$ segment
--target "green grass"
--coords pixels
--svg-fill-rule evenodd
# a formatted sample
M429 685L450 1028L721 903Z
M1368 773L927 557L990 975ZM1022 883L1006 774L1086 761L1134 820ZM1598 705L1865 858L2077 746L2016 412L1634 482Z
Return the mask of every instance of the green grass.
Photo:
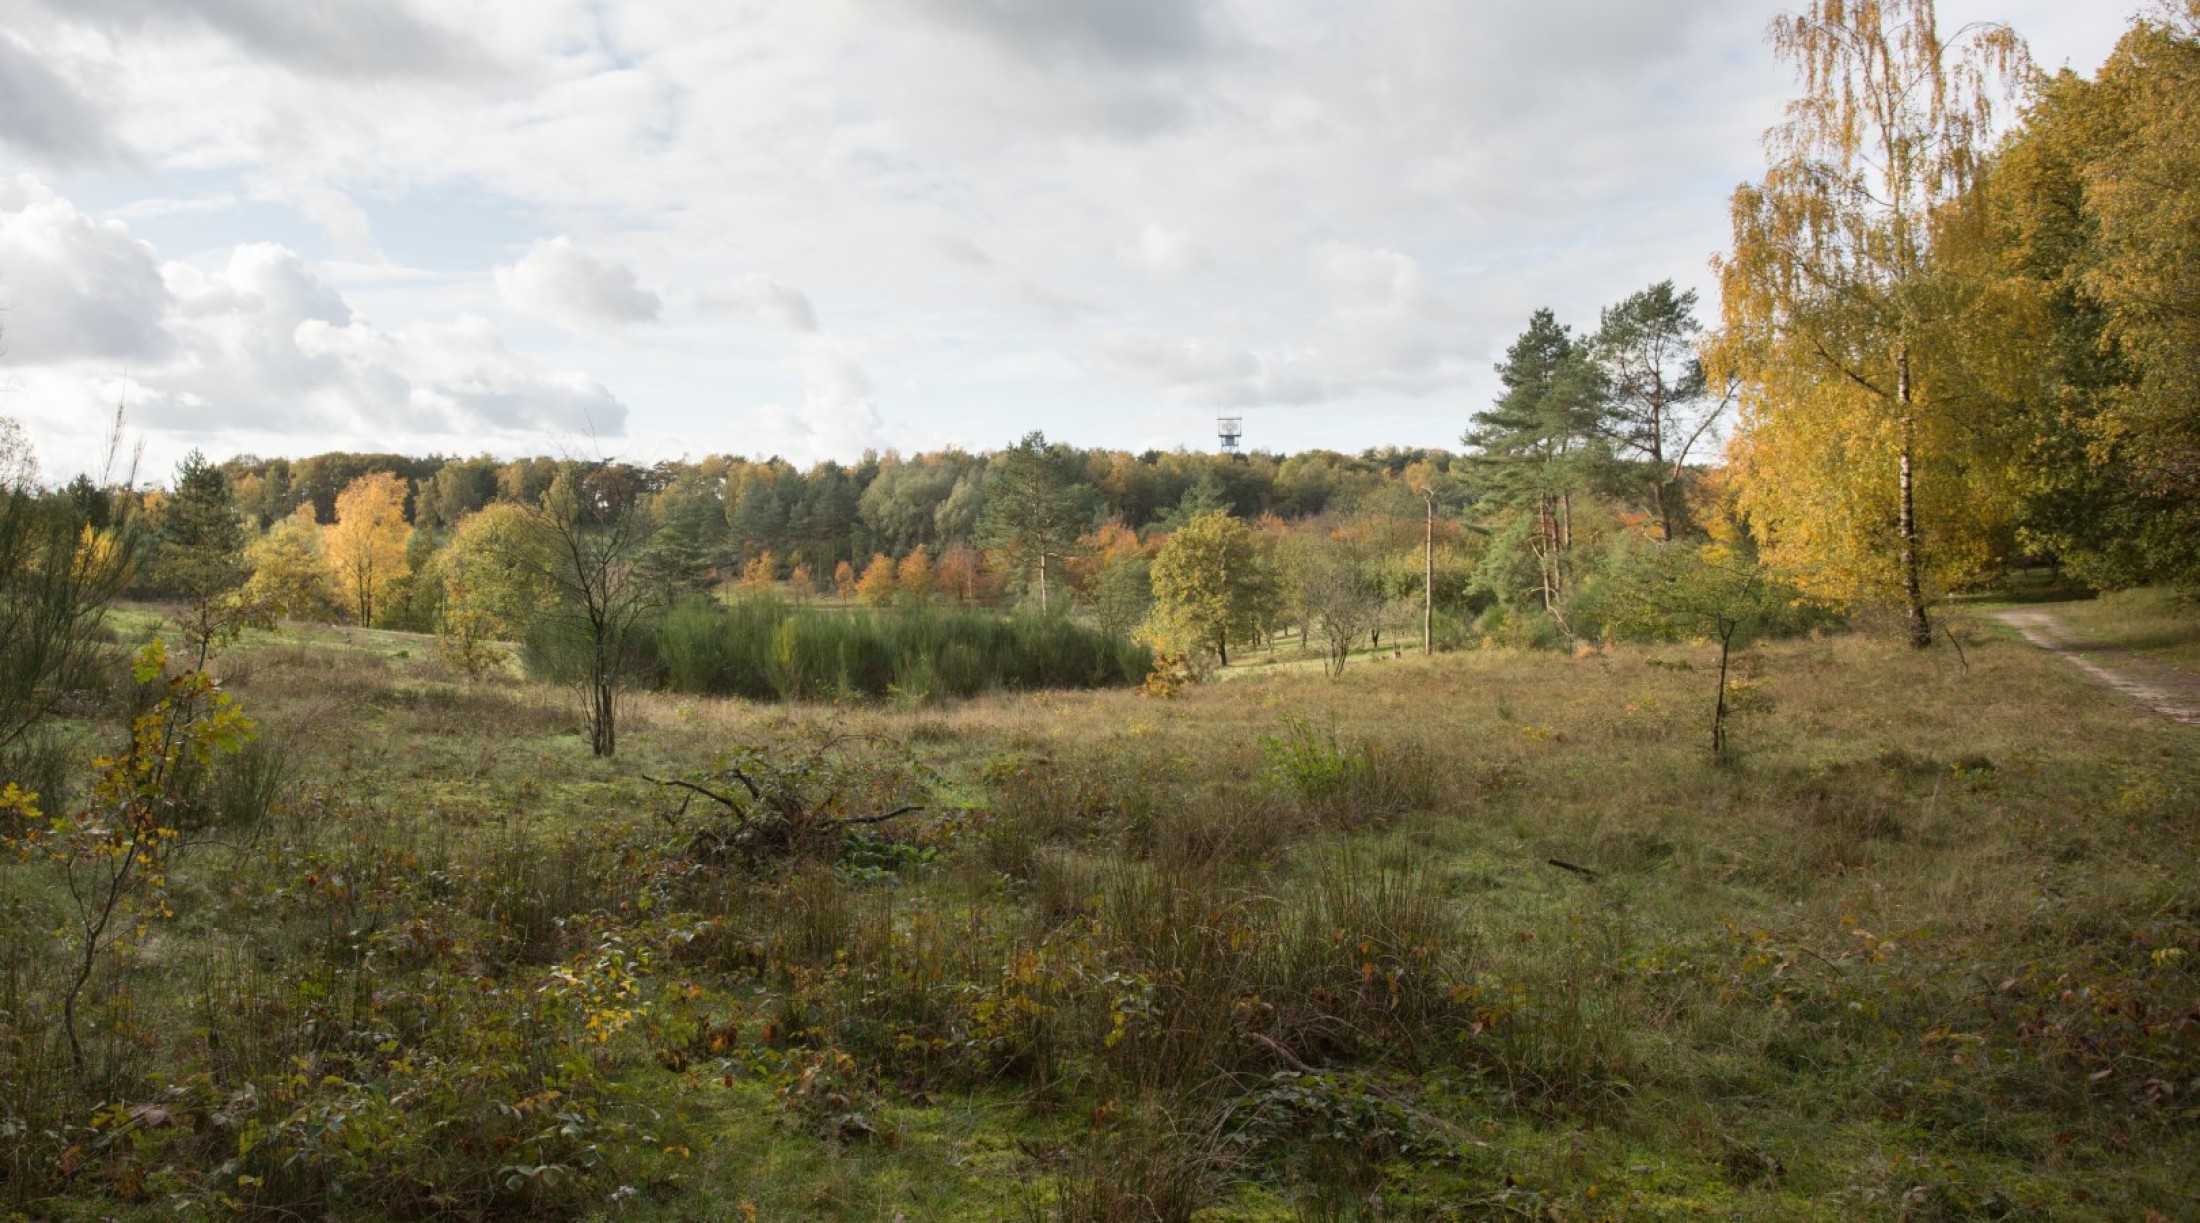
M2200 1200L2200 1036L2187 1017L2200 985L2196 731L2144 715L2047 654L1999 637L1921 653L1858 635L1772 644L1742 657L1733 764L1709 764L1710 652L1701 646L1355 660L1340 679L1260 666L1163 701L1125 691L1004 693L932 706L768 704L637 693L615 762L590 758L565 691L504 678L467 685L397 640L285 631L222 660L238 700L282 739L300 785L265 827L187 857L166 919L131 956L99 1040L106 1077L80 1090L53 1084L36 1020L51 979L53 879L34 864L0 865L0 1016L1 1113L40 1121L1 1146L0 1217L469 1217L796 1219L1349 1219L1376 1192L1388 1218L2187 1218ZM644 778L785 766L828 740L830 768L803 783L854 815L925 803L840 857L743 869L697 855L716 804L679 801ZM162 1104L183 1124L94 1128L95 1103ZM302 1120L354 1115L354 1157ZM571 1169L512 1189L486 1171L547 1163ZM477 1130L516 1144L496 1155L451 1145ZM250 1115L258 1153L231 1167Z

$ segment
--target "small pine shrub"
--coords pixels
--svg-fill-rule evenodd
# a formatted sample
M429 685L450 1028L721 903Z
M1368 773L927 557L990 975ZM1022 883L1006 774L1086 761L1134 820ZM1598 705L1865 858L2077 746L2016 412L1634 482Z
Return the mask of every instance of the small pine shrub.
M874 700L897 696L917 703L974 696L988 691L1121 686L1139 683L1153 666L1150 650L1124 638L1105 634L1060 616L994 614L919 605L862 613L797 610L771 598L750 598L728 606L691 602L667 613L652 639L665 687L677 692L768 700Z

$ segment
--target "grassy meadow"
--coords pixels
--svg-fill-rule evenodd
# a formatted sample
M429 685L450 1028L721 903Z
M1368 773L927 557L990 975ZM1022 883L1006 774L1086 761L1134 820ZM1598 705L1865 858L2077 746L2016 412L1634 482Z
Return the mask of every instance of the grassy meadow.
M53 1041L62 883L35 861L0 868L0 1218L843 1220L1769 1219L2181 1219L2200 1212L2200 733L2153 717L1979 620L1960 625L1968 661L1861 633L1768 644L1742 657L1732 763L1709 763L1709 646L1357 658L1336 682L1303 668L1257 667L1165 700L1122 689L835 705L632 694L617 759L592 759L569 691L504 675L469 684L441 667L428 637L297 629L245 641L216 665L259 729L260 782L205 807L153 912L86 990L84 1076ZM82 709L54 754L87 749L114 710ZM154 626L137 613L117 621L126 643Z

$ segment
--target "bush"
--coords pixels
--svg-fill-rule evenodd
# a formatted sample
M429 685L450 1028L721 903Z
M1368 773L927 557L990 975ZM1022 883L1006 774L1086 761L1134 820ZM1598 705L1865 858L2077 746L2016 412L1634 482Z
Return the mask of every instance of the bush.
M1433 806L1438 796L1438 771L1433 757L1415 745L1395 749L1367 742L1345 743L1333 729L1323 733L1299 715L1285 715L1280 733L1261 739L1272 783L1297 797L1309 812L1337 824L1355 825Z
M774 598L748 598L727 606L698 600L668 612L653 637L653 651L666 687L676 692L767 700L881 699L896 694L918 700L973 696L987 691L1119 686L1139 683L1152 665L1147 648L1058 616L1025 614L1003 617L982 612L922 607L854 614L793 609Z

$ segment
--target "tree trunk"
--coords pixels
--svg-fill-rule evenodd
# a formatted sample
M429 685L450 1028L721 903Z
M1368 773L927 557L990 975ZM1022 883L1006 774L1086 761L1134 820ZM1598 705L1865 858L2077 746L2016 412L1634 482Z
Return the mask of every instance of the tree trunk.
M1910 642L1914 648L1928 648L1932 642L1932 631L1923 596L1920 575L1920 535L1914 509L1914 423L1910 355L1906 346L1898 357L1897 386L1900 409L1900 452L1898 457L1900 565Z
M594 685L591 706L592 753L599 757L610 757L615 754L616 740L614 705L614 684L600 679Z
M1555 561L1555 540L1550 498L1542 497L1538 504L1539 574L1542 585L1541 595L1544 609L1548 614L1553 608L1555 590L1551 569Z
M1719 663L1718 688L1715 705L1712 739L1714 760L1723 760L1726 754L1726 740L1724 722L1727 712L1727 682L1731 644L1736 628L1732 626L1724 626L1720 637L1721 651Z
M1042 548L1039 554L1039 587L1041 610L1042 614L1049 610L1048 577L1048 556Z
M1425 521L1424 548L1424 590L1423 649L1425 657L1433 654L1433 537L1434 501L1431 497L1427 502L1427 515Z

